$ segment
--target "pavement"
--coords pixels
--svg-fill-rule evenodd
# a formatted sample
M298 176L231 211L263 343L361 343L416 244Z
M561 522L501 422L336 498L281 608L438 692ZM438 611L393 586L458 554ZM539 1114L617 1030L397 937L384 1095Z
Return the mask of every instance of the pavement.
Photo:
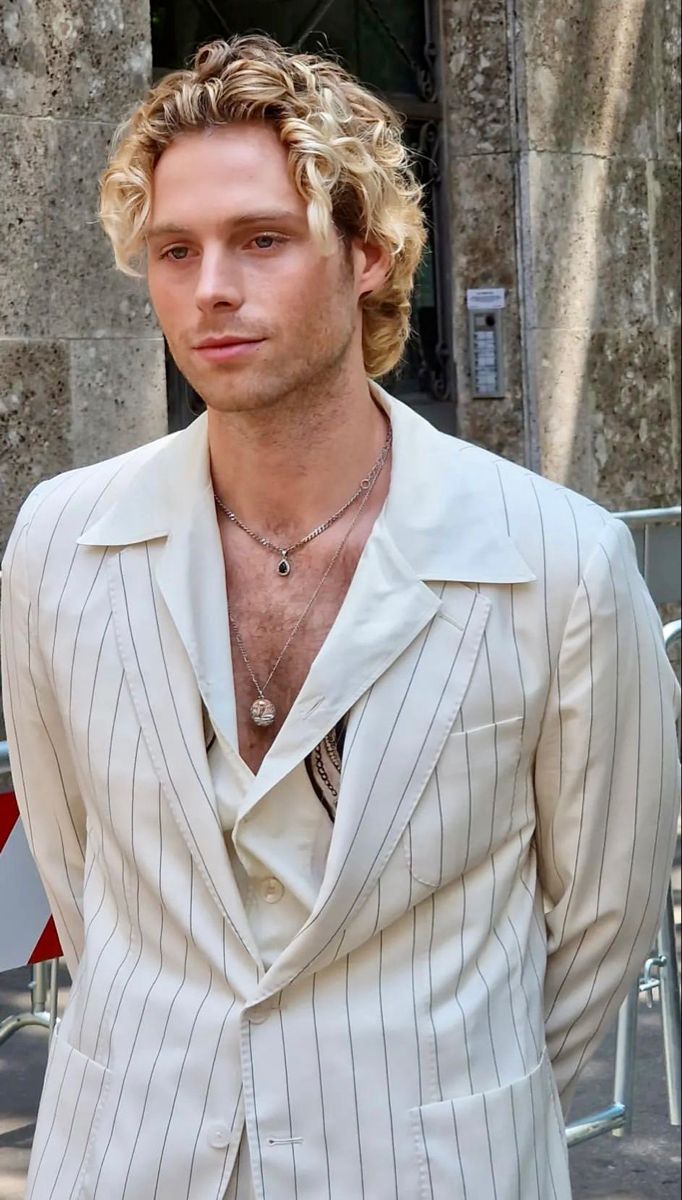
M658 1004L651 1011L641 1002L638 1023L638 1048L633 1133L620 1139L608 1134L571 1150L570 1157L575 1200L679 1200L681 1183L679 1130L672 1129L668 1120ZM0 1200L24 1200L26 1174L47 1053L47 1030L34 1026L24 1026L0 1046ZM575 1119L607 1106L611 1102L613 1072L614 1038L612 1033L584 1072L570 1116ZM7 1015L30 1010L29 971L28 967L0 974L0 1023ZM62 963L60 971L59 1009L60 1013L68 996L68 974Z

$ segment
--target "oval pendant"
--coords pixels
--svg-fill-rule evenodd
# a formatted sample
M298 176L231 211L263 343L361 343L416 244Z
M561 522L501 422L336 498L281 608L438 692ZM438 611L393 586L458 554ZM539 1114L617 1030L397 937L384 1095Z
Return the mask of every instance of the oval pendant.
M283 577L289 575L291 570L291 566L287 559L284 556L279 563L277 569L279 575Z
M251 705L250 714L255 725L261 727L265 727L271 725L275 719L276 711L274 704L264 697L260 697Z

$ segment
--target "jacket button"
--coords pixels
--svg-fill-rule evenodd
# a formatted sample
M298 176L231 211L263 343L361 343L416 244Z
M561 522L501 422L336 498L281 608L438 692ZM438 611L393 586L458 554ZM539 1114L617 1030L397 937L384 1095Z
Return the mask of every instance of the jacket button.
M248 1019L251 1023L258 1024L263 1023L268 1020L271 1014L274 1010L274 1006L266 1006L264 1005L246 1014Z
M262 1025L268 1020L269 1016L273 1009L269 1008L255 1008L252 1013L246 1013L247 1017L251 1021L251 1025Z
M231 1138L230 1129L225 1125L221 1123L215 1123L208 1127L207 1134L207 1140L210 1146L217 1149L221 1149L225 1148L229 1145Z
M283 897L285 889L280 880L274 877L269 877L262 881L260 887L260 891L263 898L267 903L276 903Z

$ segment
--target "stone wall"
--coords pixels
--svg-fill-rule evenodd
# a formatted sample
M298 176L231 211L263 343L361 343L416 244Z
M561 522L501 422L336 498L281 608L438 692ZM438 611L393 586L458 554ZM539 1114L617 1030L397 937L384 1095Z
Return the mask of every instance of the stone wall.
M96 222L97 184L114 127L152 79L148 0L0 0L0 182L5 227L0 246L0 548L4 546L19 504L36 482L60 471L118 453L166 432L166 416L163 344L142 282L129 280L114 269L111 247Z
M461 434L585 491L613 507L668 504L677 500L680 335L679 242L679 7L672 0L443 0L454 276L454 314ZM129 281L113 269L110 247L96 223L97 183L112 130L151 79L149 0L4 0L0 28L0 185L7 230L0 246L0 547L4 543L19 503L36 481L57 471L125 450L166 431L162 342L142 282ZM471 400L464 295L469 286L504 285L510 294L506 318L508 394L505 400Z
M455 329L460 387L460 433L510 455L616 509L679 503L678 475L679 441L680 286L679 9L675 0L486 0L444 0L455 281ZM467 365L465 288L491 284L510 288L506 341L511 384L506 400L472 400Z
M110 245L96 222L97 186L112 131L152 78L148 0L0 0L0 191L4 221L0 249L0 553L4 547L21 501L37 482L66 469L114 455L167 432L163 344L142 282L128 280L114 269ZM0 714L0 739L5 737Z
M513 104L505 0L443 0L444 78L449 159L454 338L458 385L458 431L460 435L520 462L529 460L528 423L525 418L524 375L522 364L521 315L516 256L516 206ZM507 385L507 399L472 400L468 356L466 289L493 286L507 288L508 296L505 317Z
M679 195L679 7L673 0L442 0L452 225L454 316L461 434L574 486L615 508L676 502L679 443L680 304ZM112 130L151 80L149 0L0 0L0 183L6 232L0 244L0 547L4 544L19 504L35 482L58 471L114 454L166 432L163 344L142 281L130 281L114 270L110 246L96 223L97 183ZM472 400L468 372L465 291L470 286L504 285L510 294L506 320L508 394L505 400Z

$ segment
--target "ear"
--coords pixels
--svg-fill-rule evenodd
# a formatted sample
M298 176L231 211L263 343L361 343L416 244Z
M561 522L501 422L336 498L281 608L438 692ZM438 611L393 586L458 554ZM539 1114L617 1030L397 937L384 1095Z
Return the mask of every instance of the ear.
M353 239L353 258L357 293L358 299L370 294L379 289L385 281L389 273L391 265L390 253L387 248L368 242L363 242Z

